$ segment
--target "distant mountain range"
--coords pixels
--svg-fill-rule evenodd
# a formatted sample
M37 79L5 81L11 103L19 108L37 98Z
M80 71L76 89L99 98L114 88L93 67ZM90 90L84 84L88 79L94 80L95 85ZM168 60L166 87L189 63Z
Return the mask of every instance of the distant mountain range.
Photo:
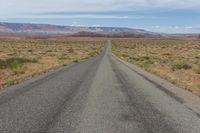
M89 27L69 26L61 26L45 24L36 24L16 23L0 23L0 35L20 35L25 36L50 35L62 35L80 37L145 37L156 36L160 36L160 34L152 32L147 31L142 29L124 28L110 27Z

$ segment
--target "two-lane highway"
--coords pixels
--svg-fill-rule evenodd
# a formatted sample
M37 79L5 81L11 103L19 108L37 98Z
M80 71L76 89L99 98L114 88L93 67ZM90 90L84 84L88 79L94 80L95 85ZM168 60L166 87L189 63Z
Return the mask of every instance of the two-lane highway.
M150 79L148 75L142 74L129 64L119 60L111 54L111 44L109 44L107 49L99 55L82 62L65 67L58 71L37 79L31 82L27 81L19 85L8 88L0 92L0 133L200 133L200 98L190 93L178 88L171 90Z

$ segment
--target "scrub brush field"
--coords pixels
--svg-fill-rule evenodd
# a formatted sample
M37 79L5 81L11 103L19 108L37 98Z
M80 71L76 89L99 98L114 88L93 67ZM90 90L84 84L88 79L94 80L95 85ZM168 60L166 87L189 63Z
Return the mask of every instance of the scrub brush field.
M0 39L0 88L12 85L32 77L35 75L63 66L73 62L78 62L81 60L86 59L97 54L101 52L104 47L105 42L100 40L85 39L81 40L75 39L77 40L66 40L68 39L62 40L44 40L22 39Z
M191 40L187 39L151 39L142 39L117 39L112 41L113 46L112 47L113 53L120 58L136 65L167 80L176 85L180 87L188 90L200 96L200 40L195 39Z

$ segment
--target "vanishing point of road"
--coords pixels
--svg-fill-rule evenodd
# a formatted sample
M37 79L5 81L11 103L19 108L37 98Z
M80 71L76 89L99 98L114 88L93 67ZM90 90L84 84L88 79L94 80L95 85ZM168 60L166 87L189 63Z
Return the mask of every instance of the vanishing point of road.
M42 76L37 77L23 83L1 90L0 95L0 133L200 133L200 98L193 94L177 87L159 78L117 58L111 52L111 43L101 54L79 63L69 65L55 71Z

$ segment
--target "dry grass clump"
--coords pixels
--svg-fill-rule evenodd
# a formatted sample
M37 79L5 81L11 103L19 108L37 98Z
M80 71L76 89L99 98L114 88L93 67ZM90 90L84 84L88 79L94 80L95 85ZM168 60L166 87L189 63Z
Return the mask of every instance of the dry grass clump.
M193 70L198 74L200 74L200 63L199 63L195 65L194 66Z
M34 75L48 71L54 69L72 62L78 62L81 60L86 59L99 53L104 47L105 42L98 40L77 40L79 39L73 40L44 40L22 39L0 39L0 88L14 84L31 77Z
M127 61L135 64L141 67L146 70L156 74L164 78L181 87L200 95L200 89L199 85L200 81L200 40L195 40L173 39L151 39L145 38L147 39L128 39L114 40L112 41L113 45L113 52L119 57Z

